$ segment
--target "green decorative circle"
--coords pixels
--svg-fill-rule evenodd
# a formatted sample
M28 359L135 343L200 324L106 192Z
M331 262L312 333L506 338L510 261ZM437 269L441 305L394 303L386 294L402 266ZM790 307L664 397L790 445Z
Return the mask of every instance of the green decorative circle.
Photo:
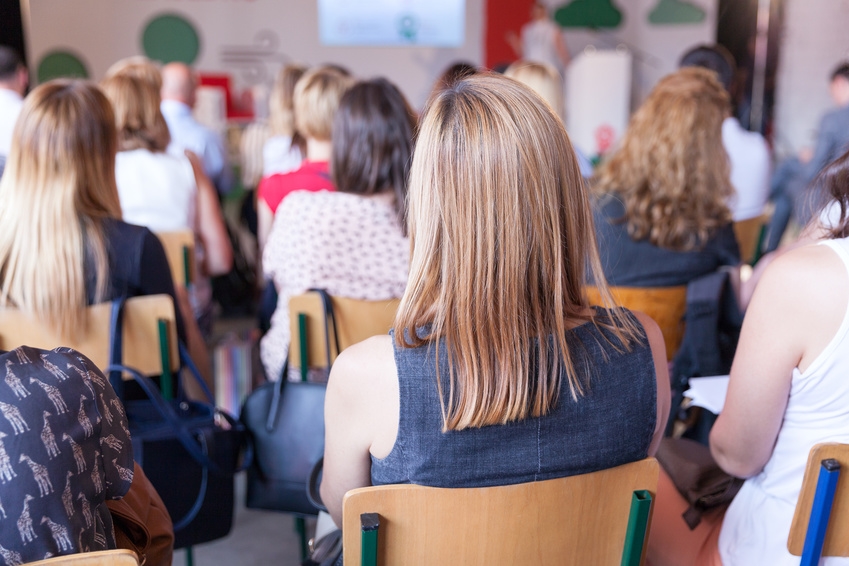
M54 51L45 55L38 64L37 71L37 78L39 83L43 83L56 78L88 78L89 74L85 64L75 55L66 51Z
M180 62L190 65L195 61L200 51L200 39L195 27L184 17L173 14L164 14L154 18L145 26L142 37L142 48L148 58L165 63Z

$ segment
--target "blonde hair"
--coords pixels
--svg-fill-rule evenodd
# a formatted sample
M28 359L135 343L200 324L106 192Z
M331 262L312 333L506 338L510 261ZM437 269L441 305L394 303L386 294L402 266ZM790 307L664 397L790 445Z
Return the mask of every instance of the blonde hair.
M324 66L306 72L297 82L294 93L295 126L297 131L307 138L311 138L321 141L331 141L331 136L333 119L341 98L347 90L354 82L352 78L331 67Z
M170 134L165 120L160 109L160 89L153 83L131 73L119 72L104 79L100 85L114 108L120 151L143 149L155 152L164 152L170 141Z
M105 96L94 84L81 81L55 80L39 86L26 98L13 134L15 139L0 187L0 304L17 306L66 336L85 330L84 310L87 304L87 277L94 282L95 301L105 300L109 284L109 271L102 219L121 217L115 174L116 135L112 110ZM85 271L87 257L93 260L93 276Z
M731 214L726 203L733 191L729 178L728 158L723 145L721 133L722 123L729 113L729 96L712 71L703 68L687 67L663 78L632 118L619 150L599 170L596 186L599 193L616 193L623 202L629 236L635 240L646 239L655 246L680 251L696 249L703 245L717 229L731 221Z
M560 118L564 119L564 100L562 79L558 71L550 64L521 60L510 65L504 72L505 76L516 80L531 88L546 101Z
M401 347L417 347L443 339L450 369L447 396L438 377L445 431L500 424L546 414L557 402L563 378L573 399L583 392L587 380L577 373L565 338L569 320L590 320L584 284L589 271L605 297L609 297L598 256L589 199L569 140L560 120L545 102L523 84L497 75L479 75L463 80L433 96L425 110L411 168L408 211L412 253L409 280L395 323L397 344ZM615 333L627 348L635 332L623 316L614 312Z
M277 75L271 94L269 103L271 128L274 135L294 136L295 132L294 97L295 86L300 78L305 74L308 68L298 65L290 64L283 67Z
M132 56L118 61L111 66L107 71L104 78L108 78L117 75L126 75L135 77L149 84L154 85L157 90L161 89L162 83L162 78L161 73L157 65L144 56Z

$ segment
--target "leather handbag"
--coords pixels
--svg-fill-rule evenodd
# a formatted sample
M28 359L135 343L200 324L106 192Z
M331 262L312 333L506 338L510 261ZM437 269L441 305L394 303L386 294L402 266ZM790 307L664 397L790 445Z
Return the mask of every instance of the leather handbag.
M180 345L180 356L187 373L195 379L206 394L208 402L191 401L185 395L179 379L176 399L165 399L154 381L134 369L121 364L122 341L121 322L124 301L120 299L113 302L111 325L111 354L108 372L111 384L121 398L123 389L123 375L128 375L138 383L147 398L139 400L123 400L133 441L134 457L162 499L173 521L175 536L174 548L181 548L217 539L227 535L232 527L234 496L234 474L241 469L239 463L244 451L244 460L250 459L243 425L224 412L215 408L212 396L184 347Z
M324 404L326 384L305 381L297 382L287 381L288 363L277 381L264 384L249 395L242 409L241 418L249 433L254 455L252 465L248 467L247 480L246 507L279 511L302 515L316 515L318 510L307 497L308 479L315 463L324 455ZM334 313L330 297L325 291L312 289L321 296L325 320L324 332L326 341L327 367L331 365L331 339L338 345Z

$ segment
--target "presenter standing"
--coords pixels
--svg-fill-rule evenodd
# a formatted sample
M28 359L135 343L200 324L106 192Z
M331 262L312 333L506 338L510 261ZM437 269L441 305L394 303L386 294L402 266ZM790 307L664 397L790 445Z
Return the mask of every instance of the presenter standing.
M562 76L571 59L560 26L550 18L547 7L540 2L535 2L531 9L531 21L523 26L521 32L521 38L514 32L507 32L506 39L518 57L524 60L550 64L560 72Z

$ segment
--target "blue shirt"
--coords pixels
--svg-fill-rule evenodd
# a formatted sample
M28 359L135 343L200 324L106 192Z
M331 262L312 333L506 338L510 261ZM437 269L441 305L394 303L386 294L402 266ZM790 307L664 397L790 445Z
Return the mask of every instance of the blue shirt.
M227 193L231 188L232 176L229 170L223 141L220 135L196 121L189 106L179 101L173 100L162 100L161 105L161 111L167 124L171 137L171 142L168 148L169 154L182 155L184 150L190 150L201 159L205 173L213 182L220 193Z

